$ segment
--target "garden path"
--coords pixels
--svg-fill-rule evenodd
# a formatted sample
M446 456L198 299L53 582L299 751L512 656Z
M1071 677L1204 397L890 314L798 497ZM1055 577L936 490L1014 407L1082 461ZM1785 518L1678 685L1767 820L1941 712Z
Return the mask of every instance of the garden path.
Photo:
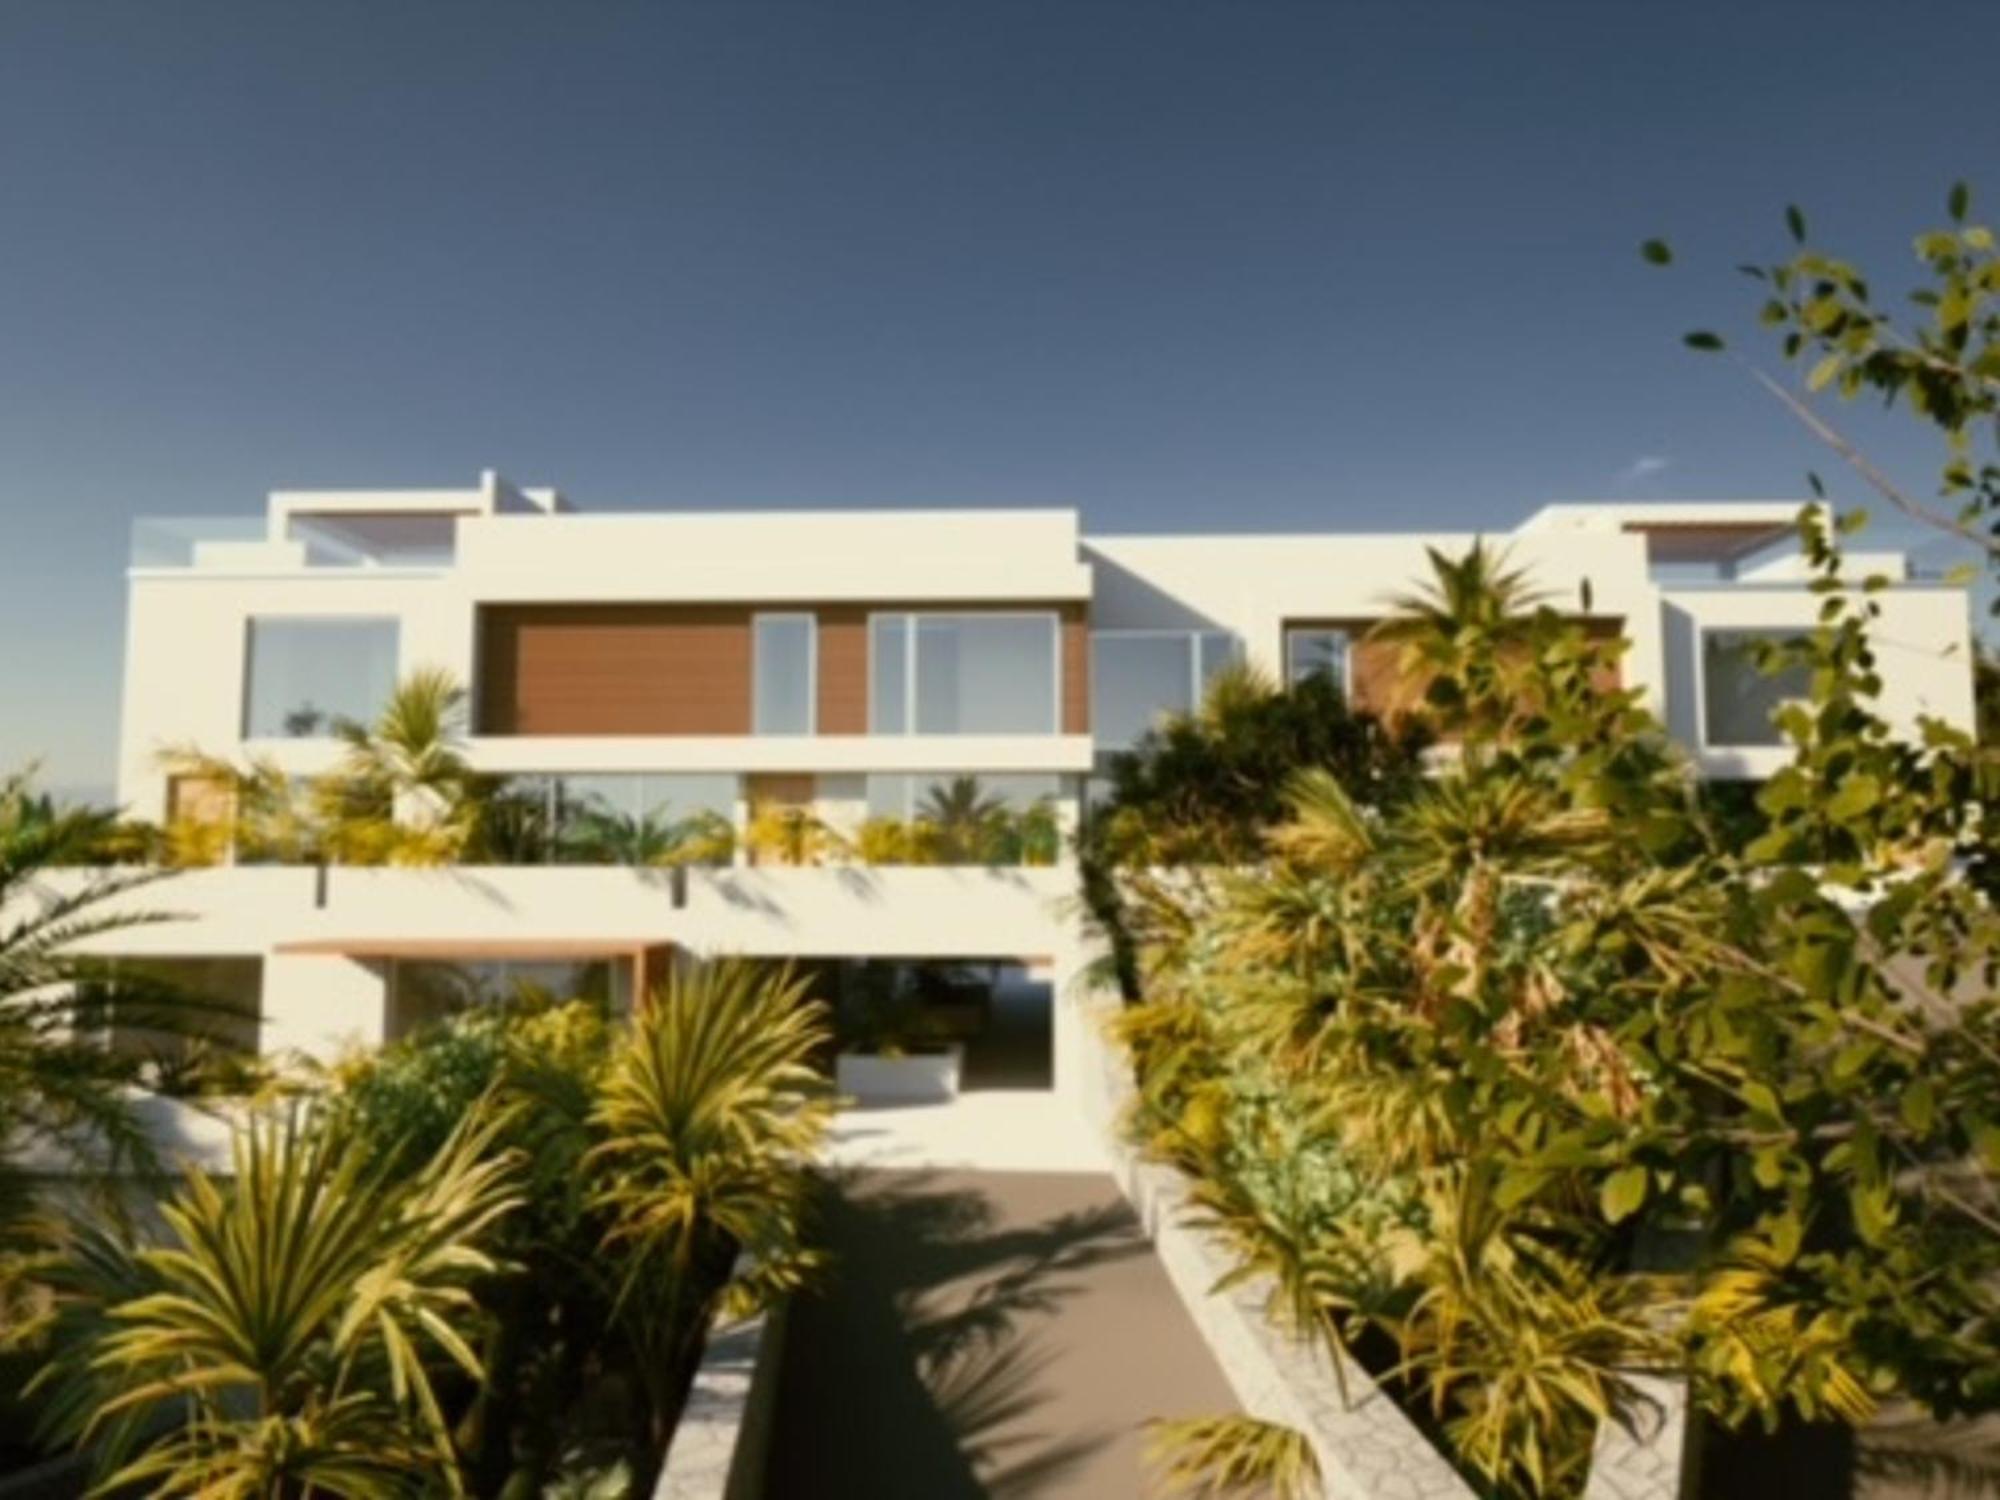
M1145 1423L1151 1418L1233 1413L1239 1404L1188 1318L1131 1209L1108 1174L849 1168L830 1185L820 1231L836 1262L819 1292L794 1299L786 1334L766 1490L767 1500L957 1500L961 1497L1089 1497L1105 1500L1148 1494Z

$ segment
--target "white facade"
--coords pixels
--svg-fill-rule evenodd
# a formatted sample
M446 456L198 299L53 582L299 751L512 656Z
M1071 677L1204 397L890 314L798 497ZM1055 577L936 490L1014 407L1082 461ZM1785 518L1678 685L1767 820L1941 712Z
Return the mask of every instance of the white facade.
M1119 641L1156 640L1163 684L1187 661L1186 691L1169 691L1157 708L1186 707L1213 652L1286 674L1286 622L1370 620L1427 575L1427 550L1464 551L1471 535L1085 536L1066 510L579 515L552 491L519 491L490 474L466 492L279 493L258 521L143 523L131 573L119 793L130 814L159 820L167 812L166 750L265 756L296 775L328 769L339 753L329 737L245 734L250 622L363 618L394 621L394 672L434 666L479 684L482 607L527 605L852 606L930 614L999 609L1085 620L1100 664L1092 698L1117 696L1103 672ZM323 1056L386 1034L395 965L416 955L684 952L1016 960L1065 985L1088 961L1070 869L700 868L674 880L659 872L571 866L419 871L245 867L190 872L142 894L181 919L116 935L107 945L131 954L256 956L265 963L261 1047ZM1709 775L1763 776L1786 758L1776 743L1733 743L1711 719L1707 675L1725 631L1797 631L1819 611L1787 539L1795 502L1550 506L1495 543L1560 610L1615 621L1632 644L1624 672ZM1062 703L1080 662L1056 632L1055 719L1040 732L475 734L469 752L479 768L505 774L811 775L819 814L852 824L868 806L870 778L899 773L1045 778L1073 813L1085 777L1119 738L1078 725ZM1969 608L1963 590L1912 581L1900 556L1871 556L1866 567L1890 577L1879 634L1889 714L1906 730L1924 714L1969 727L1973 713ZM1076 1018L1056 1006L1056 1085L1068 1089ZM871 655L867 691L873 704L882 667ZM820 651L807 668L811 680L832 669Z

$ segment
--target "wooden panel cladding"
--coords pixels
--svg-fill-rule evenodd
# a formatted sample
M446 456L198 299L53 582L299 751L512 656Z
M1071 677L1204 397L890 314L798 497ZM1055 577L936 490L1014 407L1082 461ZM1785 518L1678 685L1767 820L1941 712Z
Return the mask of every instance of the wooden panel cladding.
M1355 708L1379 714L1393 714L1417 707L1420 690L1416 684L1405 682L1400 665L1400 648L1393 643L1368 637L1378 620L1366 618L1285 619L1283 626L1286 635L1297 629L1337 629L1349 633L1349 699ZM1611 640L1623 634L1623 620L1615 617L1586 617L1577 621L1591 640ZM1622 662L1612 662L1599 673L1598 686L1603 691L1617 691L1622 685ZM1281 660L1289 663L1288 639Z
M824 735L866 735L869 727L869 606L843 604L822 606L818 609L817 682L817 730Z
M1071 735L1086 735L1090 733L1090 651L1087 609L1081 602L1060 606L1062 732Z
M477 727L485 735L742 735L752 733L753 617L760 612L811 613L816 617L816 731L824 735L860 735L869 732L870 616L877 613L1055 613L1060 621L1061 733L1089 733L1088 617L1083 601L1062 603L868 603L683 605L677 604L493 605L480 609Z
M745 735L751 732L752 608L746 605L594 604L487 606L480 611L478 733L496 735Z

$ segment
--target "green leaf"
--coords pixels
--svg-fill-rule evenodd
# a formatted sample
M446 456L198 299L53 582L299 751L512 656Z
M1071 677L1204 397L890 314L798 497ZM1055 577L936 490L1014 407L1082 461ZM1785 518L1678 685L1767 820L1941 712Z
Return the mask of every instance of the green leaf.
M1795 205L1788 205L1785 214L1785 221L1789 232L1794 241L1803 243L1806 237L1806 226L1802 211Z
M1970 200L1969 186L1962 180L1953 184L1948 194L1947 205L1950 215L1954 221L1963 222L1969 210Z
M1641 246L1641 255L1650 264L1664 266L1672 263L1673 255L1668 242L1654 237L1643 242Z
M1879 1244L1884 1235L1896 1220L1896 1206L1888 1188L1881 1185L1858 1185L1850 1191L1850 1205L1856 1228L1864 1240L1871 1244Z
M1874 776L1863 773L1850 776L1844 780L1827 804L1827 815L1835 821L1849 821L1867 813L1881 802L1881 785Z
M1936 1120L1936 1097L1933 1085L1926 1079L1917 1079L1905 1088L1901 1098L1900 1111L1904 1122L1920 1137L1928 1136Z
M1503 1209L1511 1209L1534 1196L1550 1179L1550 1173L1524 1169L1510 1169L1501 1176L1495 1191L1495 1203Z
M1721 351L1726 345L1719 335L1708 331L1695 331L1684 336L1683 342L1689 348L1706 352Z
M1989 1171L2000 1172L2000 1125L1984 1124L1975 1128L1972 1133L1972 1142L1975 1150Z
M1739 1094L1743 1101L1756 1113L1773 1119L1782 1120L1782 1113L1777 1094L1767 1085L1757 1080L1747 1080L1741 1086Z
M1649 1176L1646 1167L1634 1165L1622 1168L1605 1179L1600 1190L1600 1204L1607 1222L1617 1223L1627 1218L1642 1206L1647 1195Z
M1843 363L1843 356L1836 352L1825 356L1816 364L1808 375L1807 386L1810 391L1818 391L1830 382L1839 372Z

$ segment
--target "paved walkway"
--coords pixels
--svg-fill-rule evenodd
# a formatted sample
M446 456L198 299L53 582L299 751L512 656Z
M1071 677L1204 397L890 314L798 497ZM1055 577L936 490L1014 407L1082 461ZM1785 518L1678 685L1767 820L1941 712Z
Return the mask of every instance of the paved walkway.
M794 1301L787 1330L766 1495L772 1500L952 1500L962 1497L1089 1497L1112 1500L1149 1493L1143 1456L1147 1419L1236 1411L1235 1397L1190 1323L1115 1182L1101 1174L870 1170L846 1172L826 1205L821 1237L837 1260L820 1292Z

